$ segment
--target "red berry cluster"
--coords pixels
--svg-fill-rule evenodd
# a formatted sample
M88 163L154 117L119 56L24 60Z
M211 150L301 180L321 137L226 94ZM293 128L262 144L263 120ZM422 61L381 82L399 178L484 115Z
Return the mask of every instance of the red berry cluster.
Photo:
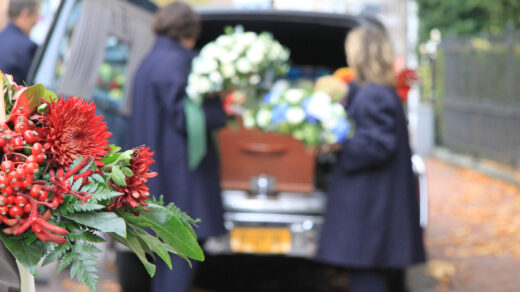
M0 223L3 223L9 227L2 229L5 234L21 235L30 227L37 236L43 241L52 241L60 244L66 242L65 238L60 236L68 234L67 230L47 222L51 216L49 209L55 209L63 202L65 195L69 193L81 199L82 203L89 199L91 195L80 192L73 192L67 179L73 176L90 162L90 158L83 159L81 163L64 174L64 170L49 169L50 163L44 152L51 146L47 143L43 143L35 130L35 122L29 118L29 114L24 112L21 107L13 112L14 116L6 123L0 125L0 145L3 152L2 162L0 164ZM42 172L48 171L50 175L50 181L40 179ZM93 173L91 171L80 175L85 178Z

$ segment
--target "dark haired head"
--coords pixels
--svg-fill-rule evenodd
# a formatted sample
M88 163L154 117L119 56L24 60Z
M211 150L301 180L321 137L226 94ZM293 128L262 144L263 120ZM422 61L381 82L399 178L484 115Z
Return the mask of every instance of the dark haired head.
M8 8L8 15L11 20L12 20L16 19L25 9L30 15L37 13L39 6L39 1L35 0L10 0Z
M189 5L182 2L175 2L162 7L159 11L156 16L153 27L156 34L159 35L164 35L176 40L190 39L194 40L198 38L201 26L199 14L194 11Z

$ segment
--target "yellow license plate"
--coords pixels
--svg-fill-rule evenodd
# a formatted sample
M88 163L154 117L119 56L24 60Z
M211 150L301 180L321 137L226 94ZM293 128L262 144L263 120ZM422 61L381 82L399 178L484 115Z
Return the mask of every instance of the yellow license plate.
M291 249L291 234L288 229L280 228L235 228L231 231L230 238L230 244L232 252L243 253L253 253L276 254L283 254L288 253Z

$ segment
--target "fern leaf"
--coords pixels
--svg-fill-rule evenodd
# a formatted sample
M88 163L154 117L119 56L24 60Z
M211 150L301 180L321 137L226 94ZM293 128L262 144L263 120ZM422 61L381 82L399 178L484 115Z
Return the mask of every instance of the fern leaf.
M58 273L59 273L69 266L72 262L76 256L77 255L73 252L69 252L71 253L67 253L63 256L58 265L57 272Z

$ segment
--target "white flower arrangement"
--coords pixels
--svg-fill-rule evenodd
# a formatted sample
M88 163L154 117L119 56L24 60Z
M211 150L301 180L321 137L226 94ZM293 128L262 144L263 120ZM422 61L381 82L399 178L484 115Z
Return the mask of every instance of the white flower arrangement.
M286 74L289 68L288 62L290 54L288 50L273 38L272 34L264 32L259 34L252 32L245 32L241 26L226 29L225 33L203 47L200 52L199 56L194 59L186 90L188 97L200 105L205 96L224 90L240 90L245 92L260 85L269 71L279 75Z
M344 107L339 103L332 101L331 97L325 93L295 88L288 88L287 84L279 82L272 87L277 89L269 92L257 108L248 110L242 115L244 127L249 128L258 128L262 130L276 132L284 134L291 135L296 139L302 140L307 146L314 147L325 144L332 144L339 143L345 140L349 134L351 129Z

